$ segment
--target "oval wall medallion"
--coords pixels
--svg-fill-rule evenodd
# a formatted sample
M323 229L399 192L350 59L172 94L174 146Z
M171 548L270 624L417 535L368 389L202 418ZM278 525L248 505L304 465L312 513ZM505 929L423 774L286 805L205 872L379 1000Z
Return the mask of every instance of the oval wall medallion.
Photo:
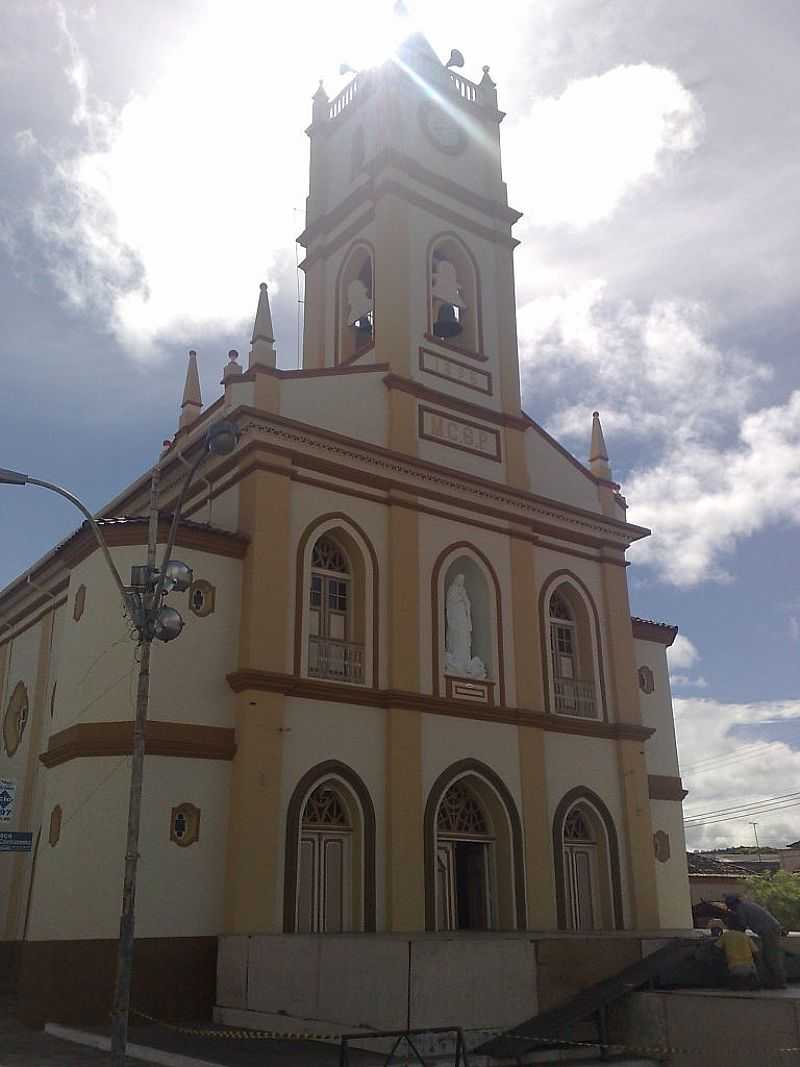
M170 840L181 847L188 847L197 841L199 837L199 831L200 809L191 803L182 803L172 809L170 827Z
M638 669L638 682L640 690L646 694L652 694L655 689L655 685L654 674L652 670L649 666L643 666Z
M49 827L49 833L48 838L50 846L53 847L59 842L62 824L63 812L59 803L51 811Z
M80 620L85 609L86 593L86 588L84 584L81 584L76 591L73 607L73 618L76 622Z
M653 835L654 854L657 861L664 863L670 859L671 852L669 835L664 830L658 830Z
M19 747L29 717L29 703L27 691L24 683L20 681L14 688L6 710L3 722L3 738L6 751L9 756L13 756Z
M209 616L215 610L215 587L208 581L200 579L193 582L189 590L189 605L192 612L199 617Z

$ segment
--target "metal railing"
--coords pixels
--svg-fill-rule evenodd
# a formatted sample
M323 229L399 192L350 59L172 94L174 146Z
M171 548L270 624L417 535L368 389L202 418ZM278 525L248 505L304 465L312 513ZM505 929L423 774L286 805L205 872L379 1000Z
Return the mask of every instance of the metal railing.
M594 683L590 681L580 681L556 678L554 682L556 712L585 718L597 718L595 691Z
M477 102L478 94L478 85L451 70L449 73L450 78L459 94L466 100L471 103Z
M362 85L364 78L360 75L356 75L334 99L330 102L329 109L329 118L334 119L352 102Z
M364 645L311 635L309 639L308 656L308 673L310 677L330 679L358 684L364 684Z

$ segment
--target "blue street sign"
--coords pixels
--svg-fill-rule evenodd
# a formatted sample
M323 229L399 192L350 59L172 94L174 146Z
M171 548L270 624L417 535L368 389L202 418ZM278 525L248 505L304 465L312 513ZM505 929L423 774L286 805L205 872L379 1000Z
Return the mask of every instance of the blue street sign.
M0 852L30 852L32 849L32 840L33 836L32 832L0 831Z

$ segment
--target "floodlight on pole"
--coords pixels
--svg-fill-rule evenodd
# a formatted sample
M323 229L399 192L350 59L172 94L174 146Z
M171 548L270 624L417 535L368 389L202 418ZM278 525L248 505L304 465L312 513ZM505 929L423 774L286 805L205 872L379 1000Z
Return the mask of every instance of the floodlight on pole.
M158 536L160 465L156 464L151 474L147 548L147 563L132 566L130 586L123 582L97 520L79 498L62 487L21 472L0 468L0 485L35 485L49 490L69 500L82 514L93 532L122 598L124 609L133 624L140 650L136 710L134 721L125 864L116 978L112 1012L111 1063L122 1067L125 1061L131 986L135 920L135 900L145 747L145 728L148 710L151 644L154 639L167 642L179 637L184 625L183 618L177 610L162 603L169 591L187 591L193 580L192 568L181 561L171 559L182 509L190 484L199 468L209 455L227 456L236 449L239 439L239 428L230 421L222 420L209 427L202 439L200 453L186 476L173 511L172 521L161 564L157 566L156 553Z

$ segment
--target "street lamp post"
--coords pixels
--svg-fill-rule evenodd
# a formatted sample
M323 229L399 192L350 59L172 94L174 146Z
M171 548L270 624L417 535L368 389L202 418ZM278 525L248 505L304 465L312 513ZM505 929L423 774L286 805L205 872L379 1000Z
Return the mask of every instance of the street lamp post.
M158 526L159 463L153 469L151 479L146 564L132 567L130 587L124 585L99 526L89 510L76 496L59 486L21 473L0 468L0 484L40 486L65 497L81 511L94 533L122 598L124 608L134 626L140 651L136 711L134 723L125 861L116 979L112 1012L111 1063L116 1067L123 1067L126 1053L135 929L135 904L145 745L145 728L148 713L151 647L154 638L165 642L175 639L182 631L183 621L177 610L162 604L169 591L185 591L193 579L191 568L172 557L182 509L188 489L197 471L209 454L228 455L235 449L239 435L237 426L222 420L210 427L203 439L203 449L186 476L174 510L168 537L160 567L156 566Z

